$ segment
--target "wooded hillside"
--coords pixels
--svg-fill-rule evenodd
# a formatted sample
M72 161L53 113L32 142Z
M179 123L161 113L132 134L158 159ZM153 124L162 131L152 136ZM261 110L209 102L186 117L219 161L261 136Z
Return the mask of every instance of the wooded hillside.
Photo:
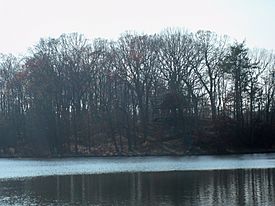
M275 53L262 49L248 49L244 42L233 42L227 37L218 35L209 31L200 31L193 33L186 31L169 29L154 35L125 33L116 41L101 39L89 40L77 33L62 35L58 38L41 39L24 58L1 54L0 59L0 155L46 155L83 154L100 155L155 154L176 154L264 149L275 149Z

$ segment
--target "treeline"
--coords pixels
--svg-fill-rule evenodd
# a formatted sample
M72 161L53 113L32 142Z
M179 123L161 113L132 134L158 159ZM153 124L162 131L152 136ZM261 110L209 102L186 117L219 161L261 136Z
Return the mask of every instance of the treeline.
M145 147L148 142L158 145L161 141L178 138L182 141L183 149L187 144L188 149L206 147L208 143L220 148L273 148L275 141L275 53L265 50L249 50L244 43L233 42L228 38L209 31L200 31L193 33L186 31L168 29L158 34L146 35L125 33L116 41L101 39L89 40L77 33L62 35L58 38L41 39L26 56L20 59L12 55L1 55L0 60L0 141L1 153L9 153L12 147L14 153L27 154L44 154L93 153L94 149L107 144L113 149L115 154L125 153Z

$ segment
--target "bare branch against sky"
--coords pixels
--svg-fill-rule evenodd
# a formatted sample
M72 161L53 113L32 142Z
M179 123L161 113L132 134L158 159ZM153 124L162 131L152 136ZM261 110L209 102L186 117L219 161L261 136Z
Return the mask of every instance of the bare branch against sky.
M192 31L196 31L200 29L211 30L221 34L225 34L240 41L246 39L248 46L271 49L275 49L275 40L274 42L275 30L274 22L275 16L275 0L269 0L171 0L167 1L151 0L73 0L6 0L0 0L0 22L1 26L0 41L0 52L9 53L23 53L41 38L51 36L56 37L63 33L77 32L85 34L89 38L101 37L108 38L116 38L122 33L127 30L134 30L138 32L151 33L158 32L167 27L184 27Z

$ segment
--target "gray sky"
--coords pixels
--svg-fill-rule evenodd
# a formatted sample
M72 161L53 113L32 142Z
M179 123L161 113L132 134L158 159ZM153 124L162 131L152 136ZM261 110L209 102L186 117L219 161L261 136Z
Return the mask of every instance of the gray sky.
M22 53L26 52L27 48L35 44L42 37L57 37L63 33L77 32L82 33L89 39L100 37L115 39L122 33L128 30L134 30L138 32L149 33L156 33L167 27L183 27L191 31L195 31L202 29L214 31L220 34L225 34L240 41L246 39L248 46L271 49L275 49L275 0L165 0L0 0L0 24L1 28L0 37L0 52L5 53Z

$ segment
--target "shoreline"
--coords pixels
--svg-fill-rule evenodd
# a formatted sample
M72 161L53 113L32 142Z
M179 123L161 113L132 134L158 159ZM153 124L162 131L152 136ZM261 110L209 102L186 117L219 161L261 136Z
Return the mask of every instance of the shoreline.
M112 155L104 154L100 155L92 154L72 154L52 155L6 155L0 154L0 159L6 159L4 158L15 159L45 159L54 159L75 158L106 158L115 157L119 158L136 157L173 157L204 156L224 156L237 155L268 154L275 153L275 149L273 150L260 150L242 151L238 151L218 152L207 152L195 153L175 154L145 154L122 154Z

